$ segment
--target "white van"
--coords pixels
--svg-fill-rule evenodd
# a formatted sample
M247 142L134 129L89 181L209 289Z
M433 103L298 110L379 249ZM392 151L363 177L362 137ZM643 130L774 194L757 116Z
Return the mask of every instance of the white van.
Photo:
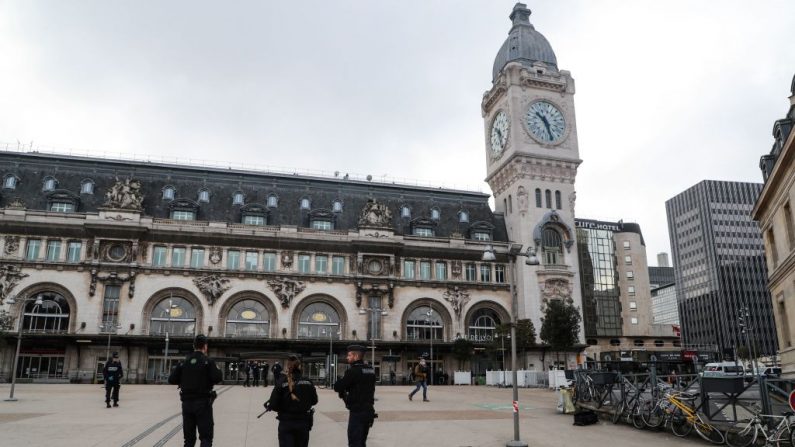
M702 372L703 377L744 377L744 369L741 363L729 362L718 362L716 363L710 363L706 364Z

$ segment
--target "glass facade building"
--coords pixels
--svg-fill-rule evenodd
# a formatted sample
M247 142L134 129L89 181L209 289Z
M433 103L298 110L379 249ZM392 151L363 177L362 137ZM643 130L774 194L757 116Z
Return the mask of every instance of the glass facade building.
M677 325L680 323L678 309L676 294L676 288L675 284L668 284L661 287L651 289L653 324L673 324Z
M622 326L620 292L618 285L618 273L616 266L615 244L613 238L613 231L606 227L589 228L577 221L577 243L580 266L582 292L584 333L586 337L609 337L622 335Z
M767 275L762 237L757 223L752 220L750 213L762 188L762 184L718 181L703 181L665 202L666 208L683 342L688 348L713 349L720 353L747 343L738 324L739 309L747 306L750 313L750 341L762 355L771 355L777 352L777 340L770 295L767 286Z

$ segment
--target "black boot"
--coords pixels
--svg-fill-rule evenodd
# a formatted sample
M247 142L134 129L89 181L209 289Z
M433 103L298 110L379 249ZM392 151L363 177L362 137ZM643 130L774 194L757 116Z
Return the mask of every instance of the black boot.
M106 408L111 408L110 402L106 402Z

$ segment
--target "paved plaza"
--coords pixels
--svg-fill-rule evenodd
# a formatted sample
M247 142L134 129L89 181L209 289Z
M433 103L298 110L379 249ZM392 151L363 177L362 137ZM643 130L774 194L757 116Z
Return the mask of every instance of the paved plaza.
M28 446L182 446L182 438L177 387L163 385L123 385L119 408L105 409L104 390L97 385L20 384L16 388L17 402L0 401L0 445L5 447ZM486 387L432 387L429 395L431 402L423 403L420 395L411 403L407 398L410 386L377 387L377 411L380 416L371 431L368 444L372 447L401 447L418 443L434 446L503 446L512 436L511 390ZM592 447L708 445L695 438L683 440L666 433L654 433L603 421L596 426L572 427L572 416L555 413L555 392L539 389L520 389L520 398L522 407L521 426L522 439L533 447L586 445ZM272 388L245 388L241 386L220 386L221 393L215 404L215 446L276 446L276 421L272 412L256 419ZM319 389L319 399L310 446L345 446L347 413L338 397L331 390ZM0 394L8 396L9 384L2 384Z

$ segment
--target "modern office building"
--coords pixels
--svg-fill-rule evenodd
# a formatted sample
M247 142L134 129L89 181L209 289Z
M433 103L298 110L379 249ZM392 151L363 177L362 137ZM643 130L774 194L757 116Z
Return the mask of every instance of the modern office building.
M753 218L758 221L764 238L770 290L778 335L780 358L783 374L790 377L795 376L795 338L790 330L795 324L795 228L793 210L795 199L795 133L791 130L795 123L795 76L792 83L789 109L785 118L776 121L773 127L774 143L770 153L761 157L760 165L765 183L758 200L753 210Z
M595 360L608 358L631 358L634 351L634 359L644 361L649 356L637 356L639 352L650 353L657 351L676 351L680 349L679 340L670 325L654 325L645 245L639 224L633 223L596 221L577 218L575 222L577 230L577 245L579 257L583 298L583 322L589 357Z
M762 355L773 355L777 349L776 331L767 284L767 270L765 264L763 242L759 228L751 217L751 211L762 188L762 184L705 180L684 191L666 202L666 207L683 341L686 347L723 353L746 344L746 335L750 337L750 343ZM750 316L744 320L748 334L743 334L738 318L746 307Z
M484 123L487 178L495 199L496 212L488 208L489 194L376 182L371 178L327 177L146 161L101 159L40 153L0 152L0 306L15 318L8 342L21 330L23 338L17 374L25 379L60 378L91 381L110 351L119 351L130 382L157 381L176 359L191 349L191 337L199 332L210 336L210 350L230 380L241 360L275 361L294 351L303 355L309 377L320 380L328 376L334 353L347 343L358 342L373 347L368 357L382 377L395 370L400 378L421 355L431 358L433 369L451 375L454 368L469 367L476 375L500 366L493 356L495 329L515 317L530 319L539 333L544 309L549 300L563 300L581 308L579 266L574 228L575 181L579 158L571 73L559 69L549 42L529 23L530 10L518 3L512 10L510 33L495 57L489 90L480 98ZM521 353L519 367L540 370L550 366L543 346ZM453 343L462 337L473 341L476 354L462 365L451 354ZM10 377L15 352L11 342L0 352L0 375ZM566 367L576 368L577 351L561 355ZM541 265L526 265L524 259L537 253ZM517 304L512 303L509 283L516 284ZM482 261L490 249L497 260ZM508 266L516 259L515 275Z
M670 267L669 258L668 253L662 252L657 254L657 259L658 267Z
M665 324L678 325L680 324L676 291L676 286L673 282L668 284L651 289L652 309L652 320L654 324Z
M675 282L675 273L673 267L655 267L651 266L648 270L650 285L652 289L666 285L671 284Z

